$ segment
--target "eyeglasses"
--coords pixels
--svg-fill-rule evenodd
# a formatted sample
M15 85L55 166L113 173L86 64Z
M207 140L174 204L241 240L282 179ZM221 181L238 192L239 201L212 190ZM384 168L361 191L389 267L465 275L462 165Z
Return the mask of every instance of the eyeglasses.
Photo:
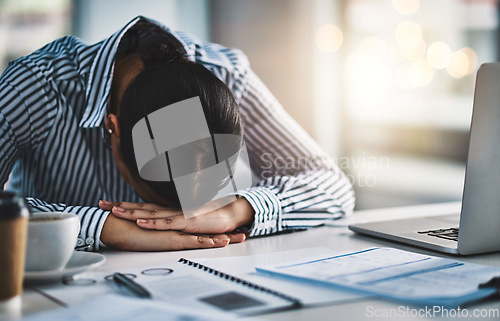
M97 280L89 278L75 278L72 276L67 276L62 279L62 284L69 286L75 285L80 286L88 286L96 284ZM141 270L141 274L147 276L165 276L170 274L174 272L174 270L170 268L150 268L142 271ZM113 282L113 274L109 274L104 277L104 280L108 282ZM124 273L128 278L135 279L138 275L131 273Z

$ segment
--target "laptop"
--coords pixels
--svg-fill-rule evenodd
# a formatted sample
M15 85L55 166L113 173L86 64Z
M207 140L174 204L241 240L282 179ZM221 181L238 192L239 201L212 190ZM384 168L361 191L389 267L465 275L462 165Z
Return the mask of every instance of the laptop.
M349 229L355 232L425 248L450 254L463 255L500 251L500 76L500 63L485 63L479 69L477 74L470 134L469 147L461 209L460 213L440 216L367 223L349 225Z

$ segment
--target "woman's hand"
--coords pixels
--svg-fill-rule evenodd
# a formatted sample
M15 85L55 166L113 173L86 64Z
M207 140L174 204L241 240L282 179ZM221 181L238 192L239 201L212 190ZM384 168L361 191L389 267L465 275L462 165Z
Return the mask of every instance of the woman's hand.
M143 229L139 227L133 222L116 217L113 215L109 215L104 223L101 234L101 241L107 246L123 250L136 251L166 251L175 250L198 249L223 247L231 243L238 243L244 241L246 235L239 234L194 235L176 231L152 231Z
M105 201L100 201L99 205L101 209L111 211L115 217L130 221L134 221L138 226L144 229L155 230L160 230L179 231L192 234L215 234L228 233L234 231L237 227L247 226L253 223L254 211L250 204L243 197L227 205L202 215L196 216L186 219L181 211L171 209L154 204L148 203L115 202ZM243 241L245 236L241 233L231 235L235 241L239 239Z

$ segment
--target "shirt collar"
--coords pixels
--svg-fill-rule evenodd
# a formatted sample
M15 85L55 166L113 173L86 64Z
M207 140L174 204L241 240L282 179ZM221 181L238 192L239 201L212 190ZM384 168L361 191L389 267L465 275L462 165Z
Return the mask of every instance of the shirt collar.
M102 41L101 46L96 55L92 64L87 85L86 96L87 105L79 125L84 128L92 128L99 127L102 123L105 114L112 83L112 79L114 67L114 58L119 44L124 34L140 20L145 20L157 25L166 31L170 33L179 40L185 49L189 60L195 61L195 44L191 42L185 41L188 40L171 31L159 23L141 16L138 16L125 25L122 29L118 31L108 38Z

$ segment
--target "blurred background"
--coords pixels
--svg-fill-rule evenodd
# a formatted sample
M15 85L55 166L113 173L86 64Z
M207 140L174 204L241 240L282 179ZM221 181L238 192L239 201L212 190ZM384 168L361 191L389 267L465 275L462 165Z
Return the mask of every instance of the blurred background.
M116 31L137 15L143 15L159 21L173 29L191 33L204 40L242 49L247 55L253 68L292 116L338 163L354 184L357 194L357 209L364 209L461 200L476 71L481 63L499 61L498 5L495 0L196 0L0 0L0 70L4 69L8 61L29 53L62 35L73 34L90 43L99 41Z

